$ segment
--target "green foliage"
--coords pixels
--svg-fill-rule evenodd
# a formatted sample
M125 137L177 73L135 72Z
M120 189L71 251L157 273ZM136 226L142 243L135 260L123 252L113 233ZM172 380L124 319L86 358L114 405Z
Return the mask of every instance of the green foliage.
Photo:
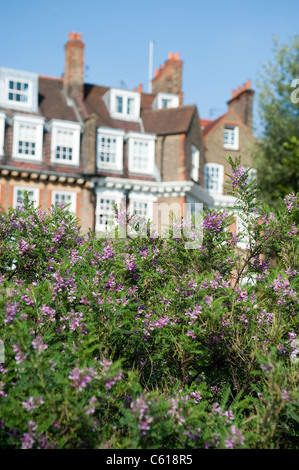
M296 338L298 333L298 198L291 194L275 213L260 205L255 183L247 184L248 173L242 169L240 160L229 159L232 166L231 187L244 219L247 248L240 251L237 238L228 230L233 218L225 211L205 211L203 219L203 240L197 249L186 250L186 234L179 237L174 229L168 238L99 238L92 233L82 236L77 220L62 206L53 207L48 214L34 208L27 199L21 208L0 214L0 331L5 350L5 361L0 366L0 448L7 448L233 448L298 448L298 371ZM182 228L189 222L183 220L175 222ZM194 220L191 225L191 235L196 228Z
M277 38L274 43L274 61L264 66L264 71L260 75L259 90L259 111L261 122L264 128L263 135L257 147L255 158L255 165L258 171L258 184L261 190L263 200L272 207L278 209L279 203L279 198L284 197L289 193L299 191L299 155L298 151L299 107L299 35L291 39L289 44L280 45Z

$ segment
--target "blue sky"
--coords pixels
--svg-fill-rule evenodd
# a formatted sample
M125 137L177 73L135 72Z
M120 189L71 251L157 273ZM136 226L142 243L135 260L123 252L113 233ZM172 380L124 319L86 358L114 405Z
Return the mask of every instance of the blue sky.
M85 44L85 82L118 87L124 84L131 90L141 82L147 92L148 86L149 41L154 40L153 67L158 68L166 60L169 51L179 52L183 63L183 80L184 104L196 104L201 118L215 118L226 111L226 102L231 96L231 91L250 78L255 90L259 71L273 56L273 35L277 36L282 44L299 32L299 0L252 0L247 2L240 0L215 0L210 2L206 0L152 0L147 2L134 0L121 1L109 0L15 0L11 2L2 2L0 13L1 20L0 37L1 44L0 57L0 66L15 68L53 77L60 77L64 69L64 46L70 31L82 33Z

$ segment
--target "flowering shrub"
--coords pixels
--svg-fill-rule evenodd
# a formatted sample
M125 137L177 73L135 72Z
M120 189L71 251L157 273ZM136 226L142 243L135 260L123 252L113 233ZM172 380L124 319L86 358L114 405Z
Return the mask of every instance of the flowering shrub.
M127 238L99 238L92 232L82 236L77 219L62 205L53 206L48 214L34 208L27 198L20 208L0 214L0 332L5 349L5 360L0 365L0 448L13 448L298 448L298 375L299 351L298 322L298 197L291 195L285 199L279 212L273 214L268 207L260 207L255 182L250 183L239 161L230 161L232 166L231 187L244 221L247 249L241 250L237 247L242 235L231 234L232 216L225 211L206 210L203 219L203 242L197 249L186 249L184 236L178 238L174 226L169 237ZM196 228L194 220L189 223L191 231Z

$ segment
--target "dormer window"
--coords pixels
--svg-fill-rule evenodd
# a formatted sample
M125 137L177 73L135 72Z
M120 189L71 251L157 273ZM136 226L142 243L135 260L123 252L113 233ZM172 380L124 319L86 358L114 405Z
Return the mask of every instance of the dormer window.
M52 120L49 126L52 135L51 138L51 159L52 163L60 164L65 165L79 165L80 139L80 131L81 127L79 123L72 122L66 121Z
M135 100L132 98L128 98L127 101L127 114L130 115L134 115L134 106Z
M0 68L0 79L4 86L0 88L0 106L13 109L18 109L27 111L36 112L38 108L38 75L31 73L12 69Z
M28 103L29 99L29 84L28 82L20 81L9 80L8 95L8 100L23 103Z
M155 150L155 142L156 136L153 134L145 134L134 132L128 132L126 136L127 137L128 147L129 173L134 173L152 175L154 174Z
M138 92L131 91L119 89L111 89L102 97L109 111L112 118L125 120L136 121L140 119L140 93Z
M161 93L158 93L154 101L153 100L152 108L155 109L164 109L175 108L179 106L179 96L175 94L165 93L159 92Z
M43 138L43 133L44 117L28 116L16 114L13 118L13 158L21 159L26 161L35 160L40 161L42 160Z
M123 97L119 96L116 96L116 112L119 113L123 113Z
M238 126L230 125L225 125L224 130L224 141L223 146L225 149L234 150L238 150L239 148L239 130Z

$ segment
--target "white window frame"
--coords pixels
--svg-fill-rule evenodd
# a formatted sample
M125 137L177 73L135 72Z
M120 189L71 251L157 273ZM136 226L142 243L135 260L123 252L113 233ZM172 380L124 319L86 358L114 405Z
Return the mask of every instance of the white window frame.
M5 113L0 111L0 157L4 156L4 149L5 131L5 123L6 115Z
M212 163L207 163L206 165L205 163L204 173L205 189L208 194L223 194L223 190L224 170L224 166L220 164ZM214 170L218 169L218 187L214 189L215 188L211 188L211 189L207 187L207 174L209 169L214 169Z
M78 166L80 162L80 139L81 127L80 123L67 121L57 120L52 120L49 124L49 129L51 132L51 163L54 164L59 165ZM72 160L66 160L56 158L56 152L58 133L59 131L65 132L69 132L73 133L73 146L67 148L72 148Z
M30 112L38 112L38 75L34 73L22 71L14 69L4 68L6 67L0 67L0 106L10 109L16 110L20 110ZM25 92L28 98L27 102L13 100L9 100L9 92L10 94L9 83L10 81L28 84L28 90ZM14 89L13 93L17 93L20 91L20 94L25 94L21 90L15 90Z
M196 146L192 145L191 148L191 179L197 182L199 181L199 177L200 159L200 152L198 148Z
M236 235L242 238L241 239L241 240L237 242L237 246L241 249L248 249L249 247L249 237L246 228L246 223L241 219L240 215L236 211Z
M34 195L34 205L37 209L39 205L39 188L32 187L28 186L14 186L13 191L13 208L16 208L18 205L18 194L17 196L18 191L23 191L21 192L28 191L33 191Z
M231 125L227 124L225 125L224 126L223 143L223 147L224 149L233 150L238 150L239 148L239 127L235 125ZM227 131L229 131L229 134L233 134L234 136L234 142L232 143L231 141L227 142L226 143L225 136Z
M147 204L147 211L145 216L141 216L141 217L145 217L146 222L149 218L151 222L152 220L153 222L154 207L154 203L158 200L156 196L152 195L144 194L135 192L131 192L129 196L129 210L128 208L129 213L133 215L134 213L134 204L136 203ZM138 211L135 212L138 214Z
M126 134L127 145L128 151L128 165L129 173L136 174L141 174L153 176L155 168L155 146L156 134L148 134L133 132L131 131ZM147 143L148 147L148 160L146 168L134 168L134 142Z
M43 117L27 116L17 114L12 118L13 128L13 146L12 157L19 160L32 161L42 161L43 145L43 135L44 119ZM22 125L35 127L35 131L36 133L34 141L27 140L35 143L35 155L26 155L22 153L18 153L19 145L20 133L20 129Z
M107 107L112 118L116 119L132 121L140 121L140 106L141 100L139 92L115 88L111 88L104 94L103 99ZM122 98L122 112L118 112L117 99L118 97ZM130 100L134 100L132 108L129 104ZM128 112L131 107L132 112Z
M55 199L56 195L66 195L71 197L71 201L69 202L64 203L66 204L70 204L70 206L68 208L69 210L75 214L76 214L77 202L77 193L73 191L63 190L52 190L52 199L51 203L53 206L56 202Z
M123 171L123 146L125 131L112 129L110 128L100 127L97 131L97 170L116 171ZM115 149L116 147L116 155L115 162L100 162L101 144L101 138L111 138L116 140Z
M179 107L179 96L175 94L174 94L159 92L156 97L152 104L152 108L155 109L166 109L175 108ZM167 100L170 104L166 107L163 107L163 100Z
M24 79L16 77L7 77L6 80L6 98L8 103L12 103L14 105L18 104L17 105L21 107L27 108L32 106L32 85L31 81L24 78ZM10 89L10 83L13 82L14 84L19 83L24 86L25 84L28 87L26 91L22 90L17 90L16 88ZM20 101L13 99L12 101L9 97L10 94L18 95L23 96L27 96L27 100L25 101Z
M120 208L124 199L124 193L120 191L115 190L111 190L104 188L99 188L96 193L96 203L95 218L96 216L95 231L98 232L105 232L107 227L109 228L109 225L103 224L100 223L100 215L106 216L109 220L113 220L115 218L114 213L112 206L107 209L102 210L101 205L101 199L106 200L114 201L116 205Z

